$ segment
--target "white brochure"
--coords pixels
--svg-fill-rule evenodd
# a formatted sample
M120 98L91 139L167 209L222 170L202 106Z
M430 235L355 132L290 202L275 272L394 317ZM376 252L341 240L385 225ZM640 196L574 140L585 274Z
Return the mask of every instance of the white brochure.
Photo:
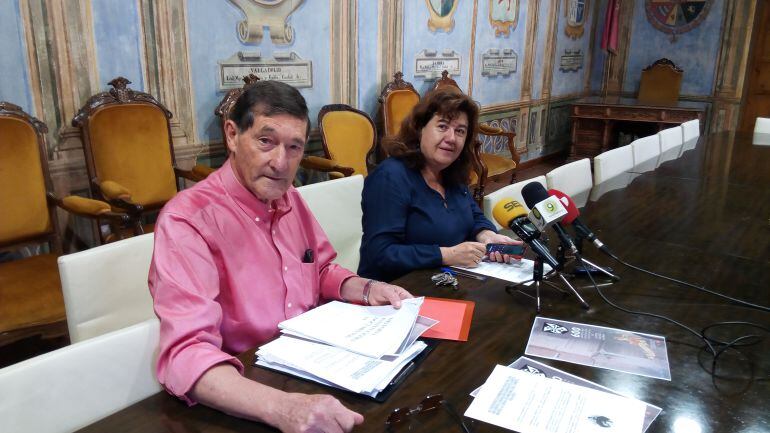
M646 407L643 402L580 386L546 378L508 367L497 365L466 412L465 416L522 433L588 433L592 432L613 433L642 433Z

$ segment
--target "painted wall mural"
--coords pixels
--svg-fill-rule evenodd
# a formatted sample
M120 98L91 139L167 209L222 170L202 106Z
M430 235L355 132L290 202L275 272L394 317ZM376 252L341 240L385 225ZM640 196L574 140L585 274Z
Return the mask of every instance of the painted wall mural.
M582 36L584 32L584 28L588 11L588 0L565 0L565 8L564 13L567 18L567 22L565 28L565 34L571 38L576 39Z
M682 1L660 0L645 0L645 14L649 23L658 30L664 33L670 34L672 43L676 41L676 35L686 33L701 24L708 14L711 6L712 0L694 0Z
M237 32L240 42L259 45L263 37L263 29L267 26L273 44L290 44L294 37L294 28L287 23L289 15L301 5L304 0L228 0L244 13L245 19L237 23Z
M511 32L515 30L518 22L519 14L519 0L489 0L489 22L495 32L495 36L508 36Z
M427 24L431 32L442 30L449 33L454 28L455 22L453 16L460 0L425 0L429 14L429 18Z

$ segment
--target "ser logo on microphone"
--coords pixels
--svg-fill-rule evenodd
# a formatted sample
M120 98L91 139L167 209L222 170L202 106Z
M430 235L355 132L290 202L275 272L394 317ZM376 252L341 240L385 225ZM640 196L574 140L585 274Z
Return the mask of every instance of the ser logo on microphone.
M512 200L510 201L505 203L504 205L504 209L507 211L511 211L517 207L522 207L522 205L518 202L514 200Z

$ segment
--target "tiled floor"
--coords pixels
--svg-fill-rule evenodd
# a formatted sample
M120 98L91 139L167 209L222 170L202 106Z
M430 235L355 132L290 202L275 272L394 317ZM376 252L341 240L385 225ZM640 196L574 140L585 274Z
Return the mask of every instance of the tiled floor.
M69 343L68 338L64 337L59 339L46 341L38 338L32 338L13 343L0 348L0 368L38 355L61 347ZM533 163L525 163L521 169L517 171L516 182L533 178L544 174L556 167L564 163L566 156L562 154L536 161ZM505 176L497 181L490 181L485 189L488 194L509 184L510 176Z

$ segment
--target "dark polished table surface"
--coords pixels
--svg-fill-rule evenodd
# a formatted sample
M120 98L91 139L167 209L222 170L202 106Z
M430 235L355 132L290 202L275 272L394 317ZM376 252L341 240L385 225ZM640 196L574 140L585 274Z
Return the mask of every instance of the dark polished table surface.
M584 207L581 218L617 255L631 263L756 303L770 305L770 146L753 146L749 135L722 133L701 138L697 147L649 172L637 176L627 187L610 191ZM575 301L547 289L543 293L543 316L662 335L667 339L672 381L666 381L550 360L545 363L664 409L648 432L752 432L770 432L770 362L768 334L757 329L719 328L715 336L728 340L750 333L766 337L753 346L723 352L716 365L716 374L711 374L711 358L698 338L676 326L657 319L624 313L603 302L595 289L579 289L592 307L583 311ZM355 431L385 431L384 421L394 408L417 405L427 393L442 393L462 414L471 402L470 392L484 382L496 364L507 364L523 354L535 313L531 300L520 294L508 294L501 280L480 281L460 277L459 291L431 286L431 271L418 271L396 281L416 294L476 301L469 342L442 341L383 404L353 395L254 367L247 367L246 376L290 392L329 393L365 416L365 423ZM614 268L622 281L602 290L609 299L627 308L665 315L698 331L713 323L725 321L751 321L770 328L770 314L733 305L717 297L651 277L624 267L586 244L583 256ZM159 393L82 430L90 432L170 432L273 431L264 425L234 418L202 406L189 407L165 393ZM414 416L412 431L461 431L443 411ZM465 418L474 431L500 431L504 429ZM254 357L250 352L240 357L248 366Z

